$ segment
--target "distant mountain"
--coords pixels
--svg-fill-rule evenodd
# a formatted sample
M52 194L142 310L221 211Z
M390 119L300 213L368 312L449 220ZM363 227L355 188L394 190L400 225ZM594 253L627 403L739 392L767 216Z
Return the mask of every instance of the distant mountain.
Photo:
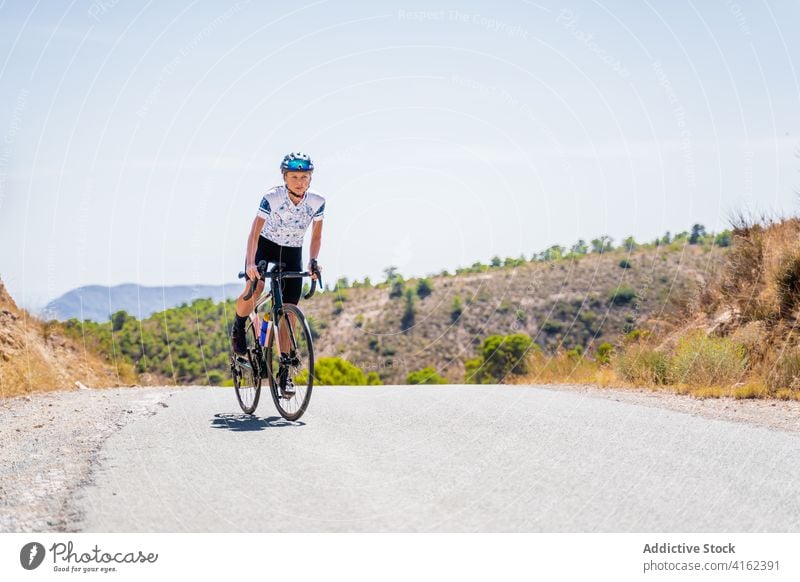
M68 292L47 304L40 313L44 320L53 319L64 321L72 318L93 320L99 322L108 321L110 314L122 310L141 319L166 309L172 308L199 298L210 298L217 302L238 297L244 287L239 282L220 285L190 285L155 287L150 287L133 284L124 284L111 287L96 285L84 286Z

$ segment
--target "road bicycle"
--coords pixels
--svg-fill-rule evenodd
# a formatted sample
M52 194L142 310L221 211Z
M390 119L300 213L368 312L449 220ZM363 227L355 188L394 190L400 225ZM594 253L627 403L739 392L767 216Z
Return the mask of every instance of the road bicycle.
M290 421L297 421L307 409L312 392L314 377L314 355L312 337L308 321L299 307L292 304L284 304L281 289L281 280L287 278L310 277L317 274L317 279L312 278L310 289L303 297L307 299L314 295L318 281L321 286L321 275L314 259L311 265L311 272L284 271L285 263L275 262L271 271L267 272L267 262L262 260L257 265L259 277L253 280L244 299L249 300L255 291L258 280L270 279L269 292L265 289L256 301L254 309L245 325L247 350L244 355L236 355L231 348L231 368L236 396L243 411L247 414L253 414L259 402L262 380L268 378L274 404L281 416ZM246 272L239 272L239 278L249 279Z

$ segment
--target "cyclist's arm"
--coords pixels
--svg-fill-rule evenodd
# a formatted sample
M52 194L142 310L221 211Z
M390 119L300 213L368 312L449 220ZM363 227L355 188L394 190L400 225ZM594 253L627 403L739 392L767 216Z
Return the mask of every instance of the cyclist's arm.
M312 233L310 249L310 259L317 259L320 251L322 234L323 220L317 220L312 223Z
M320 251L322 234L322 230L323 220L317 220L312 223L312 235L310 249L310 259L308 269L311 270L311 262L318 257ZM311 278L317 279L316 273ZM317 268L321 271L321 267L317 264Z
M264 217L256 216L252 224L250 233L248 238L246 256L246 264L249 266L254 265L256 252L258 247L258 240L265 221ZM248 273L248 276L252 277L252 274Z

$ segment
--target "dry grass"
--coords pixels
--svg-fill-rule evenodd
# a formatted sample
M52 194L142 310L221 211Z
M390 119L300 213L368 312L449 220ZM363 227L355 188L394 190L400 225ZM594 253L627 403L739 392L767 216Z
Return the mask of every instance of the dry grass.
M539 383L558 383L563 382L586 383L599 383L603 374L603 367L599 365L595 361L582 356L560 351L554 355L548 355L541 352L534 353L530 358L530 367L531 373L525 376L527 381Z
M796 317L800 299L800 218L778 220L763 218L758 222L739 217L733 235L733 246L727 258L723 276L718 285L711 287L708 305L714 309L725 307L734 309L742 322L761 321L769 324Z
M699 330L695 330L686 336L680 339L674 352L669 359L668 368L668 384L683 384L695 387L729 386L741 381L747 370L747 360L744 346L726 337L711 337Z

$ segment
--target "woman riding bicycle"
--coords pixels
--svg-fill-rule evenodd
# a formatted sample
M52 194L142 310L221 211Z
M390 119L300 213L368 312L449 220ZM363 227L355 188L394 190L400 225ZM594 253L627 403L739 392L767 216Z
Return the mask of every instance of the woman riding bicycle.
M309 271L313 271L312 266L318 256L321 245L325 200L321 195L309 188L314 167L311 158L306 154L293 152L285 156L280 166L283 175L284 185L274 187L264 194L256 216L253 221L247 243L245 270L249 279L258 279L258 264L261 260L284 263L284 270L301 272L303 239L309 226L313 224L310 251ZM249 300L244 300L249 284L245 284L245 290L236 301L236 313L231 340L234 353L241 355L247 352L245 332L245 323L253 310L256 299L263 291L264 281L259 281L255 292ZM297 305L302 291L302 278L297 278L281 279L281 289L284 303Z

